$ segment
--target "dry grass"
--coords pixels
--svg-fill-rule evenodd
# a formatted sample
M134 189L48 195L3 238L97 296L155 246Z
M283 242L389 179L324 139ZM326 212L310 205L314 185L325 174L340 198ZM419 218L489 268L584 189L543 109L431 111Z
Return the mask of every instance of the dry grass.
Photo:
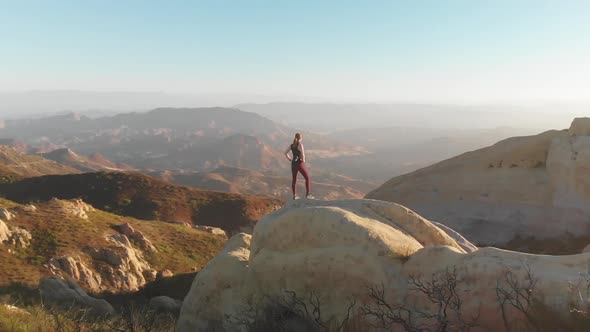
M0 305L0 331L13 332L52 332L56 331L65 332L105 332L110 331L163 332L175 330L176 319L168 315L162 315L143 309L136 309L110 317L92 318L87 316L86 312L79 310L59 311L47 310L40 306L34 306L19 310L13 310L4 305Z

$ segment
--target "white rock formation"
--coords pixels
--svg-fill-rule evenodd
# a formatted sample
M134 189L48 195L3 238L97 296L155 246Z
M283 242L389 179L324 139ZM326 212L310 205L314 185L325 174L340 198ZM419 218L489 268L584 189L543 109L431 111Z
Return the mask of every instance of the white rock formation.
M142 253L134 248L127 237L121 234L108 235L106 239L113 245L105 248L86 248L85 252L90 255L93 259L103 262L107 264L101 271L102 276L117 290L133 291L138 289L149 281L146 277L154 275L154 271L144 258Z
M549 238L563 237L567 234L586 235L590 224L590 118L574 119L569 131L550 131L536 136L509 138L490 147L467 153L406 175L391 179L379 188L368 194L367 198L391 201L407 206L428 218L448 225L476 244L503 245L518 236L522 237Z
M12 232L4 221L0 219L0 243L2 243L6 241L12 236Z
M4 220L9 221L16 217L16 215L8 210L8 209L3 208L1 209L0 210L0 219Z
M455 240L439 227L402 206L379 201L359 200L327 202L308 200L299 200L289 204L284 208L268 215L256 225L253 236L239 234L231 238L224 249L197 275L183 304L177 327L179 331L206 331L222 328L228 331L241 331L236 321L248 306L264 296L283 296L286 291L293 291L305 299L312 290L322 296L322 317L341 319L346 312L350 298L355 298L358 306L373 304L367 294L367 286L384 285L386 299L393 305L405 305L410 309L429 310L425 296L412 290L408 281L413 277L429 277L456 267L461 280L457 290L463 302L461 313L467 317L481 313L480 323L495 331L502 331L503 327L495 291L496 281L502 284L504 272L511 270L518 278L524 278L525 267L529 267L537 280L537 290L546 304L567 314L572 299L571 286L587 269L590 253L571 256L549 256L525 254L492 248L484 248L468 253ZM508 308L511 320L520 317Z

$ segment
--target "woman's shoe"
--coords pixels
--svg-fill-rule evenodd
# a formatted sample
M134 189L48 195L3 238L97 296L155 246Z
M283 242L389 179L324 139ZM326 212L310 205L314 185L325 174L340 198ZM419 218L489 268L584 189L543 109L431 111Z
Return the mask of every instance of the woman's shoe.
M306 197L308 199L314 199L316 198L312 195L311 194L307 194Z
M298 195L294 195L296 196L293 196L293 200L296 200L300 198Z

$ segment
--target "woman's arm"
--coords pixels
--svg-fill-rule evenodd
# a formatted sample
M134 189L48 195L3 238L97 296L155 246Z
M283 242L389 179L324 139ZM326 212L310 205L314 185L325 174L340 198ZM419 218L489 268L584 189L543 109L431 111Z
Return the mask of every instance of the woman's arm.
M301 152L302 163L303 161L304 163L306 159L304 149L302 143L301 144L300 142L298 147Z
M288 153L291 149L291 147L289 147L285 150L284 154L289 161L291 161L292 160L290 156L289 157Z

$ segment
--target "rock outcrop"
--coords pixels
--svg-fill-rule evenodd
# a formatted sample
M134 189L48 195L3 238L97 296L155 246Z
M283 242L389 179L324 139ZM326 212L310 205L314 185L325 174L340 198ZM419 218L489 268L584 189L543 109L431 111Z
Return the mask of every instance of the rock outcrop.
M55 306L66 309L76 307L90 310L90 314L100 316L115 313L114 309L109 303L104 300L91 297L72 280L70 279L64 281L56 277L52 277L41 280L39 288L44 305Z
M227 237L227 235L225 231L221 229L216 227L199 225L194 225L193 228L212 234Z
M32 237L31 233L27 230L23 228L17 227L11 227L6 224L1 218L0 221L0 244L4 243L18 248L25 248L29 246L31 241Z
M137 290L153 277L155 272L144 258L142 253L134 248L129 240L125 235L119 234L110 235L106 238L112 245L108 247L100 248L87 247L84 251L96 261L103 263L101 271L102 276L114 288L118 290L131 291Z
M48 262L47 267L51 273L66 279L71 278L93 292L98 292L102 290L102 280L101 276L90 269L79 258L75 258L68 256L64 256L57 258L53 258Z
M85 220L89 219L88 218L87 212L96 211L93 207L80 199L64 200L54 198L49 201L50 206L54 209L56 213L60 213L67 216L72 217L80 218Z
M419 278L429 278L457 270L457 290L462 302L460 312L463 317L480 317L479 323L495 331L504 330L495 287L509 287L503 279L508 272L524 283L530 272L537 282L535 290L547 306L565 314L569 312L572 301L572 285L587 269L590 253L570 256L550 256L525 254L492 248L483 248L469 253L442 229L408 209L396 204L370 200L359 200L328 202L299 200L289 204L284 208L267 216L256 225L253 235L239 234L231 238L224 249L197 275L183 304L177 327L179 331L203 331L219 329L238 331L243 327L237 323L246 309L259 299L283 296L287 292L293 292L306 302L311 291L321 296L321 315L327 319L342 320L346 314L351 299L356 299L356 308L374 304L368 293L368 286L383 287L383 297L393 306L401 305L410 310L426 312L433 309L425 295L414 290L410 281ZM512 320L523 318L508 307L506 313Z
M144 250L151 252L157 252L157 250L150 240L146 238L144 234L139 231L135 230L129 223L126 223L121 225L117 226L118 231L122 234L126 236L130 239L134 241Z
M574 119L569 131L549 131L536 136L509 138L490 147L467 153L406 175L394 178L366 196L369 198L390 201L405 205L428 218L442 223L455 229L471 241L483 245L503 245L516 238L553 239L590 234L590 118Z

